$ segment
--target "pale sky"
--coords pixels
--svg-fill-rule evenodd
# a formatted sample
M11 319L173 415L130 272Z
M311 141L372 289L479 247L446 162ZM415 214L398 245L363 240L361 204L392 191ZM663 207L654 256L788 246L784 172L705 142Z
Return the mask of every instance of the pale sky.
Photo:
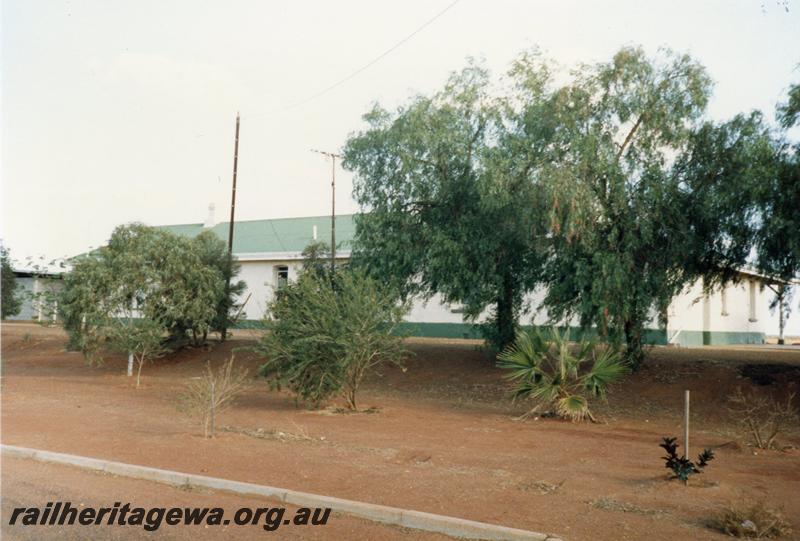
M495 75L500 75L519 52L536 45L563 65L606 60L622 45L641 45L651 53L661 45L691 54L705 65L716 84L708 115L719 120L758 107L772 118L776 101L784 99L789 84L800 81L800 1L788 0L788 13L777 0L671 1L461 0L434 22L368 69L331 91L299 107L284 109L313 95L370 62L450 4L454 0L402 1L348 0L326 1L70 0L2 1L2 239L17 260L40 255L50 258L72 255L104 243L116 225L136 220L153 225L204 221L210 201L216 204L218 221L228 220L234 125L237 109L242 115L237 210L237 220L327 214L329 210L330 164L308 149L338 150L374 100L393 108L414 93L433 91L470 56L482 58ZM356 211L349 174L338 168L337 208L342 213Z

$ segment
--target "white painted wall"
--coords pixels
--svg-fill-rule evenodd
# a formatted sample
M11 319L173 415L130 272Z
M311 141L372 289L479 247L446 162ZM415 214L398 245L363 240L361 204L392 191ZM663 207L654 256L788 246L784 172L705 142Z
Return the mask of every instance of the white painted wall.
M697 281L674 299L669 307L668 336L672 337L682 330L696 331L757 332L776 337L779 327L779 319L777 309L770 310L770 305L776 295L757 277L745 276L738 284L729 283L705 296L702 291L702 282ZM800 336L800 314L797 309L797 287L794 286L795 295L790 302L793 307L792 313L785 323L785 336ZM751 313L751 304L754 300L754 307Z
M273 298L276 285L277 267L282 266L287 266L289 270L289 280L295 280L301 266L301 262L296 260L277 260L273 261L241 261L241 271L238 278L246 282L247 287L239 301L244 301L251 294L243 311L243 318L250 320L260 320L265 317L268 304Z
M729 283L725 289L727 315L722 315L722 293L719 289L707 297L702 292L701 282L696 282L675 298L668 309L668 337L674 336L682 330L699 331L761 332L770 336L778 334L778 319L776 311L770 311L769 304L774 295L770 290L762 287L762 283L755 277L755 321L750 321L750 277L735 285ZM295 280L303 264L299 259L285 259L242 261L242 269L239 277L249 285L241 300L251 294L244 311L244 318L251 320L261 320L265 315L268 303L272 300L276 284L276 267L286 265L289 269L289 280ZM441 323L460 323L464 321L458 306L444 303L440 295L436 294L427 301L418 299L413 303L405 320L412 322ZM539 288L526 296L526 305L530 310L519 318L523 324L547 325L551 323L547 311L541 306L545 293L544 288ZM796 309L800 292L796 292L795 296L791 301L795 308L786 325L785 336L800 336L800 310ZM658 316L653 312L648 328L658 328ZM574 317L568 324L576 327L578 322ZM486 310L478 320L483 320L489 315ZM556 322L561 325L566 322Z

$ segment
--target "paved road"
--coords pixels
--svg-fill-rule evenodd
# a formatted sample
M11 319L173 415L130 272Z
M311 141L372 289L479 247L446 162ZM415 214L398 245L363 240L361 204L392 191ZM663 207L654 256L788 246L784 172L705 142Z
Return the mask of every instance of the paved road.
M115 502L128 502L137 507L222 507L226 517L231 517L239 508L277 507L278 503L218 492L193 490L187 491L160 484L97 473L66 466L42 463L24 459L2 457L1 523L0 532L3 541L44 540L55 539L72 541L148 539L197 541L211 539L263 540L267 539L406 540L445 540L451 538L378 524L351 517L332 514L325 526L303 526L285 525L272 532L265 531L260 525L248 526L163 525L155 532L144 531L141 526L96 525L86 526L26 526L18 524L9 525L12 510L17 507L43 507L49 502L70 501L74 507L112 507ZM288 506L285 516L291 517L297 508Z

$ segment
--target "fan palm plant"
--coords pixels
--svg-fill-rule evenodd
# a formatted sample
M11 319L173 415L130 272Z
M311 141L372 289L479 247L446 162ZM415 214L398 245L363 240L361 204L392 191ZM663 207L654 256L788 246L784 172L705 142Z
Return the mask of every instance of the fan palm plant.
M576 421L587 419L597 422L589 407L589 398L604 398L610 385L629 371L619 352L606 345L598 345L588 340L582 340L572 347L569 340L569 332L563 334L555 328L544 331L533 328L519 333L515 341L498 356L498 366L510 371L506 378L517 383L513 395L514 399L531 398L537 402L534 408L520 418L524 419L546 408L554 415Z

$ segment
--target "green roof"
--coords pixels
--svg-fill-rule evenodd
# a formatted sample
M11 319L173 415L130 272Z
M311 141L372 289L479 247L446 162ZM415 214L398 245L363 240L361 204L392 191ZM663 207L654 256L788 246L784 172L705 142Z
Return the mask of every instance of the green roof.
M314 225L317 229L317 240L330 242L331 233L331 216L310 217L239 221L235 221L233 250L234 254L274 252L301 252L313 239ZM354 215L340 215L335 218L336 228L336 243L338 249L350 249L355 233ZM156 227L184 236L193 237L205 230L202 223L159 226ZM229 231L229 222L221 222L209 229L221 239L227 242Z

